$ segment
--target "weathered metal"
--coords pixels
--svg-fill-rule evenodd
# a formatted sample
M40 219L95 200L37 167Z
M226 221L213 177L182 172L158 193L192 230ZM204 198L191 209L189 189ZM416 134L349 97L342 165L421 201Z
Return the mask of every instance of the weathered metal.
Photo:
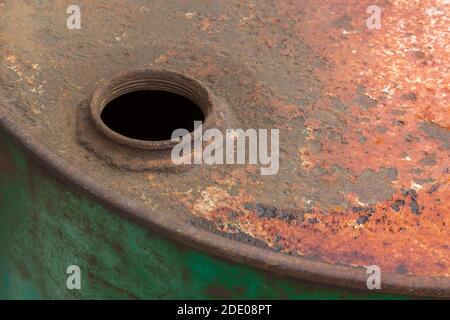
M403 298L395 295L371 293L313 283L268 272L240 263L234 263L228 259L217 257L217 250L214 255L192 247L192 238L200 236L195 230L176 236L167 237L161 228L152 224L145 217L146 208L137 206L116 192L89 189L97 183L83 177L83 173L65 166L42 149L30 145L26 148L35 155L26 154L17 141L6 140L3 130L0 145L2 156L0 176L1 211L0 237L2 244L0 251L0 298L17 299L195 299L272 299L285 298L307 299L315 298L326 299ZM81 290L68 290L66 284L68 278L67 267L74 265L81 267ZM233 251L225 247L227 241L222 242L223 251L228 254ZM52 168L45 166L45 161L52 159ZM7 136L18 137L12 132L7 132ZM75 191L80 187L86 191L80 193ZM74 185L68 184L68 175ZM129 217L130 213L142 215ZM210 241L217 240L211 236ZM248 257L249 261L255 257Z
M448 19L450 7L442 1L392 1L380 4L383 10L381 30L369 30L366 25L368 1L230 1L219 3L156 1L115 1L101 2L79 1L83 15L82 30L69 30L64 26L68 1L30 3L25 1L3 1L0 25L0 125L20 148L8 142L1 155L1 214L11 225L20 224L23 238L19 239L2 223L5 262L0 268L12 268L19 279L29 278L39 297L70 296L59 281L59 270L73 257L79 257L86 268L97 263L89 277L91 291L74 294L84 298L104 290L103 297L131 296L136 297L190 297L210 296L203 286L194 288L196 281L227 287L227 297L303 297L294 287L301 281L313 281L324 295L322 284L367 290L365 265L379 265L382 270L382 291L411 295L450 297L450 186L449 45ZM210 119L216 128L280 128L280 172L273 176L260 176L254 165L174 167L166 151L141 148L111 139L94 125L96 115L89 112L91 97L97 88L108 88L119 73L142 70L167 70L193 78L209 93L215 113ZM202 271L226 273L223 278L195 275L199 261L185 259L184 252L209 261ZM123 258L133 270L116 272L114 260ZM94 238L70 228L86 227L95 225ZM27 255L35 256L31 268L19 271ZM118 236L125 250L108 251ZM124 282L113 282L113 290L105 289L107 279L117 278ZM19 149L27 150L34 162L25 161ZM58 223L52 226L45 212L54 214ZM93 220L80 222L71 218L87 215ZM160 284L153 291L142 280ZM101 205L124 216L120 218L108 213ZM32 243L43 245L36 254ZM140 244L126 244L129 236ZM240 290L225 286L229 280ZM250 292L253 281L259 292ZM109 256L101 255L103 244ZM155 245L160 255L148 247ZM171 281L166 273L177 275ZM52 182L55 174L61 182ZM238 263L234 265L214 257ZM181 248L180 242L192 249Z

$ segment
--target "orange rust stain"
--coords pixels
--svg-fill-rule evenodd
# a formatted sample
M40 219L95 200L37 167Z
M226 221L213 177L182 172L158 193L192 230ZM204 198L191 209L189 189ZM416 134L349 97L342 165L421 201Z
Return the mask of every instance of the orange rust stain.
M293 104L286 104L282 101L280 99L274 98L271 102L272 107L278 112L279 112L285 116L288 120L291 120L297 117L302 115L303 113L298 107L297 105Z
M231 196L223 189L206 189L200 204L191 204L196 199L187 197L183 201L196 215L221 223L221 231L233 232L236 225L244 232L284 252L316 257L326 262L353 265L379 264L384 271L406 270L409 274L450 276L450 151L443 146L442 142L427 135L421 128L422 123L431 123L443 129L450 130L450 32L448 28L450 19L450 5L438 0L413 1L399 0L382 4L382 26L380 30L369 30L366 26L368 1L318 1L317 6L305 6L296 2L282 0L277 3L280 15L295 22L298 37L327 60L330 66L316 71L329 96L320 98L313 107L314 111L334 112L328 98L332 96L341 100L349 109L335 114L345 126L341 133L346 144L338 144L324 137L320 141L323 150L318 154L302 148L299 155L308 170L317 167L330 168L334 166L345 168L358 175L367 169L395 168L398 177L392 183L397 192L391 200L371 206L361 202L355 194L347 194L347 200L361 211L340 207L325 211L317 207L303 215L303 219L286 220L258 216L254 209L244 209L242 203L254 201L241 189L239 196ZM290 120L300 115L296 107L275 99L272 106ZM320 119L315 119L306 111L304 115L308 126L311 130L322 127ZM334 22L348 16L344 26ZM273 47L274 39L267 39L267 45ZM238 216L231 216L229 212L240 212ZM242 184L248 182L243 173ZM290 54L287 45L285 54Z

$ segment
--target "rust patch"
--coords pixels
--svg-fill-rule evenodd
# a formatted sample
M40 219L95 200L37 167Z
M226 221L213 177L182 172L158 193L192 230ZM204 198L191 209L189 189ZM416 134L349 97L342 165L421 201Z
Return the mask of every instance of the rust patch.
M258 199L257 193L249 191L251 181L242 176L240 194L237 198L225 194L226 184L224 189L210 187L203 189L203 199L187 198L185 204L195 213L214 221L223 232L245 232L268 243L271 248L284 253L315 257L323 261L356 265L379 264L384 270L403 274L450 275L450 253L445 243L450 240L450 192L448 166L450 159L448 151L450 120L449 80L448 19L450 8L437 1L426 1L416 4L406 1L394 1L383 5L383 24L381 30L372 31L365 28L367 2L349 5L340 1L319 2L311 6L281 0L276 6L287 21L296 21L289 26L296 31L296 37L304 41L328 63L327 67L316 69L315 73L320 79L326 93L307 108L287 97L272 101L274 112L285 117L287 130L291 130L294 119L302 118L304 122L305 140L295 164L308 171L306 176L315 178L310 185L312 191L301 187L292 179L290 196L298 198L297 206L270 205L270 199ZM302 191L311 195L310 199L302 200ZM260 188L262 183L256 182L252 188Z
M450 6L439 0L382 2L382 29L369 31L365 26L369 1L269 1L263 5L235 0L214 3L206 9L193 11L190 0L176 5L163 1L158 2L161 11L156 12L137 6L134 1L111 1L101 4L81 0L87 29L69 36L58 18L65 8L63 3L55 5L14 2L4 3L5 19L1 21L0 107L35 138L64 161L77 166L94 180L145 206L149 216L169 216L177 221L264 249L339 265L356 266L379 265L383 271L411 275L450 277L450 161L448 144L450 123L448 23ZM280 170L277 176L260 177L256 166L195 166L185 171L161 170L169 165L162 158L121 148L98 136L86 118L86 102L101 82L124 71L144 68L172 70L196 78L225 104L220 126L234 128L280 128ZM114 16L113 22L103 16Z

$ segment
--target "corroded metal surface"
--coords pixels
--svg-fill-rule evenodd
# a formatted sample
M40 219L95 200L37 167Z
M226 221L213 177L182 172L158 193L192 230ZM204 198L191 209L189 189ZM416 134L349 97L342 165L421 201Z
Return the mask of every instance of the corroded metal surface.
M266 263L276 269L299 269L298 276L312 275L314 263L318 263L315 277L321 281L347 284L342 278L352 278L351 269L339 268L379 265L390 282L403 290L414 291L414 286L426 285L429 277L439 280L447 294L450 274L450 139L449 94L450 36L448 28L450 5L441 0L411 1L386 1L379 5L383 9L381 30L369 30L366 25L368 1L229 1L221 3L200 1L98 1L80 1L83 17L82 30L70 31L65 27L67 1L50 1L36 4L25 1L3 1L0 40L1 59L0 80L1 110L3 117L32 133L34 143L43 145L65 162L81 169L100 187L117 191L128 201L135 201L148 210L140 217L169 228L164 223L176 220L180 234L190 227L206 230L191 238L194 245L205 249L207 232L223 236L230 244L216 251L228 250L232 259L251 254L242 242L267 252ZM260 176L256 166L196 166L180 172L162 171L152 164L152 171L123 146L105 142L102 156L91 146L103 138L80 134L80 128L88 125L82 116L90 96L101 83L121 72L144 68L172 70L198 79L226 105L228 114L223 125L228 128L280 128L280 172L273 176ZM250 260L255 265L264 260L258 253ZM333 274L326 266L340 270ZM213 252L215 242L206 246Z

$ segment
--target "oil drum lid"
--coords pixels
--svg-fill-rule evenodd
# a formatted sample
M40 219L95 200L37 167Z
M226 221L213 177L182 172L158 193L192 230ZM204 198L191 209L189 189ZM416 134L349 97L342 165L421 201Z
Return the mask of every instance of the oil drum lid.
M448 26L450 6L439 0L384 2L381 8L362 0L346 6L339 1L226 1L200 4L196 1L94 1L78 1L74 7L67 1L1 1L0 42L0 124L54 169L109 204L175 239L225 258L300 278L365 289L367 266L379 266L383 273L383 291L450 296L450 116ZM183 128L177 141L171 139L174 129ZM183 156L173 158L177 146Z

